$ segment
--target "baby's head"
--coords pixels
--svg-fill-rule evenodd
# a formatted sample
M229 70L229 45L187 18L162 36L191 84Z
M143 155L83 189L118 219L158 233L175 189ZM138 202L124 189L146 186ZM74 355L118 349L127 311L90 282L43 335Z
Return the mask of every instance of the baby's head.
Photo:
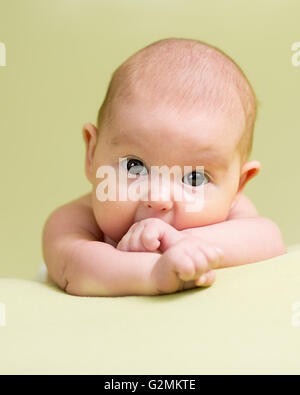
M139 51L122 64L113 74L106 96L98 115L98 125L86 124L83 129L87 152L86 157L86 174L93 186L93 208L96 219L103 232L115 241L119 241L133 223L146 218L155 217L162 219L179 230L225 221L237 195L242 192L247 182L259 172L260 164L256 161L247 162L251 152L256 114L256 99L252 88L244 74L234 61L217 48L195 40L177 39L168 39L156 42ZM168 192L163 184L159 190L159 198L151 199L150 171L153 166L166 166L170 169L175 166L182 171L182 177L170 181L173 188ZM119 181L124 174L128 175L127 188L137 180L129 177L128 173L133 174L141 181L149 179L149 186L146 197L141 195L136 201L119 199ZM108 177L96 171L103 166L111 166L116 175L116 200L99 201L96 188ZM187 210L188 201L179 201L174 198L174 191L184 187L186 193L192 195L200 187L203 192L203 208L197 212ZM204 172L196 172L196 166L203 166ZM192 168L188 173L184 172L185 165Z

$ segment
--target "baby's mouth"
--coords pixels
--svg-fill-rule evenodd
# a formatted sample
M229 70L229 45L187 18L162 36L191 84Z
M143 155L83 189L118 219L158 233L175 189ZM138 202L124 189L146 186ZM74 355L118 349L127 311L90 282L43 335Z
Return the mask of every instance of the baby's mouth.
M152 218L156 218L160 219L170 225L172 225L174 218L174 214L173 210L163 211L158 211L154 209L145 207L142 209L138 209L136 213L134 223L138 222L145 219Z

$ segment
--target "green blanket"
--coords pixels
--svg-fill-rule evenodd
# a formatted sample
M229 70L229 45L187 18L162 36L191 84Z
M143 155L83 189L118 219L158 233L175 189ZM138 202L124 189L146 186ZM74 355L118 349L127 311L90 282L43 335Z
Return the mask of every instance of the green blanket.
M288 254L258 263L218 270L216 283L210 288L188 290L177 294L149 297L106 297L92 298L71 296L48 284L17 279L0 279L0 374L201 374L267 374L300 373L300 246L289 249Z

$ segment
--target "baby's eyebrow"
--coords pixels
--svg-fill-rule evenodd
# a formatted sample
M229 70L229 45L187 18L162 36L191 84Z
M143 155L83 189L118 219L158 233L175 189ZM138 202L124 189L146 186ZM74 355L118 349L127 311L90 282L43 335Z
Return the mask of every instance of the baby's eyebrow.
M110 143L113 145L118 145L124 140L124 136L122 139L122 136L118 136L114 137L110 139Z
M196 163L196 162L200 165L208 165L216 168L225 167L228 165L228 160L220 155L219 153L214 150L210 149L204 149L201 153L201 149L199 148L194 155L190 155L192 161ZM130 136L126 135L118 135L120 136L115 136L110 139L110 144L117 146L123 143L128 143L126 144L135 143Z
M131 143L131 139L130 136L126 135L118 135L120 136L115 136L110 139L110 143L113 145L117 145L116 146L121 144L125 142L126 143Z
M215 167L224 167L228 165L228 160L224 157L218 153L214 151L205 151L201 153L199 153L199 155L197 158L201 164L204 163L206 163Z

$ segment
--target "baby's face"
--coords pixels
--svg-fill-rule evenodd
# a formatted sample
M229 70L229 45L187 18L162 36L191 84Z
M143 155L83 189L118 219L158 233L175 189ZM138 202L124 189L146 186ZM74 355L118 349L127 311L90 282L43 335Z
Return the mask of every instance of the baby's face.
M99 226L106 235L118 242L128 230L133 223L151 217L159 218L179 230L216 223L226 220L239 187L241 164L237 144L244 125L244 114L237 114L234 122L220 113L209 116L205 113L191 113L183 115L162 106L153 107L139 101L132 103L120 103L112 109L113 119L101 132L93 157L91 181L93 185L93 210ZM109 165L115 170L117 201L100 201L97 197L97 187L108 177L96 178L97 171L100 167ZM170 182L171 190L167 190L166 184L159 184L159 198L151 199L151 167L164 165L171 169L175 165L181 172L181 177L171 177ZM124 187L124 174L127 181L128 189L133 182L149 181L147 194L135 201L128 199L124 201L118 201L119 179ZM191 206L191 199L176 199L174 190L185 190L182 196L192 195L202 187L202 208L197 211L190 211L186 208ZM190 173L196 170L196 166L204 166L204 172ZM191 166L192 170L184 171L184 166ZM136 174L135 178L129 175Z

